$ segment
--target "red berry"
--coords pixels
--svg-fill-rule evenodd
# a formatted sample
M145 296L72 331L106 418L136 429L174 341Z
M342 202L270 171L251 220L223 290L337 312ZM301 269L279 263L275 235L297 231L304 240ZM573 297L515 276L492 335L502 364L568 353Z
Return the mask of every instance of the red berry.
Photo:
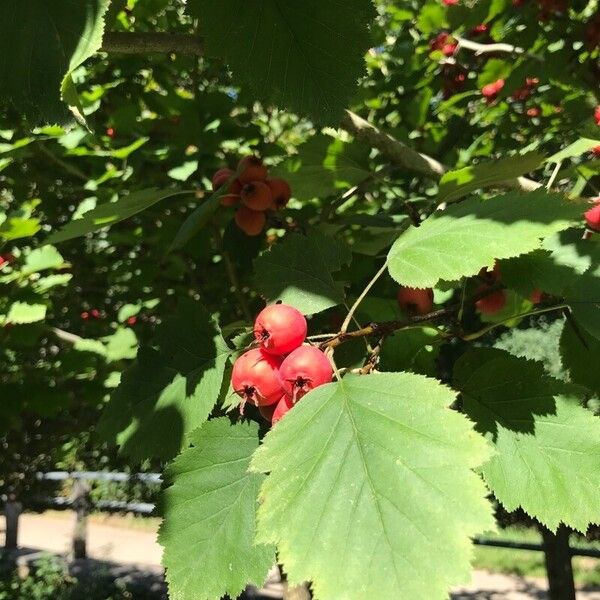
M221 205L226 206L233 206L238 204L241 200L240 194L242 189L241 183L236 179L229 185L228 193L224 195L219 198Z
M482 314L491 315L500 311L506 305L506 295L504 290L498 290L476 301L475 304L476 309ZM480 290L481 291L487 287L483 286Z
M597 105L594 111L594 118L597 125L600 126L600 105Z
M487 24L483 23L472 28L471 33L474 35L479 35L487 32L489 28Z
M235 214L235 221L239 228L249 236L256 236L261 233L266 223L266 218L264 212L259 211L255 211L245 206L240 206Z
M536 107L530 107L526 112L527 116L531 118L534 118L540 116L541 112L540 108Z
M591 151L594 155L595 157L599 157L600 159L600 145L599 145L592 148Z
M442 3L447 6L453 6L458 4L459 0L442 0Z
M256 211L262 211L267 210L271 205L273 200L270 187L266 183L259 181L255 181L244 185L241 191L241 201L249 208Z
M127 324L131 326L135 325L137 321L137 317L135 316L130 316L126 321Z
M116 133L115 129L112 127L110 127L106 129L106 135L111 138L111 139L115 137Z
M529 87L534 87L538 85L540 81L539 78L535 77L530 77L532 78L526 78L526 85Z
M307 393L319 386L330 382L333 374L333 370L330 362L326 355L319 349L313 346L303 345L292 352L284 359L279 370L279 375L282 387L294 403Z
M254 324L254 335L257 341L266 352L279 355L287 354L302 345L306 337L307 331L307 323L305 317L296 309L286 304L273 304L262 310L257 317Z
M80 315L81 319L85 320L89 319L89 313L87 311L83 311Z
M405 287L401 287L398 291L397 296L397 300L400 307L410 315L421 315L426 314L431 311L433 304L433 290L430 288L422 289Z
M584 213L585 220L588 227L595 231L600 231L600 197L594 206Z
M273 178L266 182L270 189L272 197L272 203L270 207L273 210L279 210L285 207L289 201L291 196L291 189L288 182L280 178Z
M238 178L242 184L258 181L264 181L268 175L268 171L260 158L251 155L242 158L238 164Z
M505 82L503 79L499 79L492 83L485 85L481 90L482 95L488 99L494 99L500 90L504 87Z
M93 309L89 311L89 315L93 318L97 319L100 318L101 314L99 310L97 309Z
M213 190L217 190L222 186L235 174L233 170L227 168L223 168L214 173L212 180L212 184Z
M543 292L539 289L535 288L531 293L529 297L529 299L535 306L535 304L539 304L542 300L543 296Z
M278 402L272 415L271 420L272 425L274 425L283 418L283 417L294 405L294 401L285 394Z
M234 390L243 400L242 407L244 402L250 402L257 406L273 404L281 398L283 391L278 374L278 370L281 364L281 358L269 354L258 348L248 351L238 358L233 365L231 384Z

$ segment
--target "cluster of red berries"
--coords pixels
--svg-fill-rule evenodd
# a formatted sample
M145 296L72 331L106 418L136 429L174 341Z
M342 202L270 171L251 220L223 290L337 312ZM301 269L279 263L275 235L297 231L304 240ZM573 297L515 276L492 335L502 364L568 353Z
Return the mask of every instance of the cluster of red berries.
M247 401L259 408L262 415L274 425L307 393L317 387L331 381L333 372L329 359L319 348L306 344L307 324L305 317L293 307L283 304L276 304L265 307L257 317L254 324L254 336L258 347L247 351L236 360L233 366L231 382L234 390L242 399L241 411Z
M103 317L102 312L98 309L95 309L95 308L88 311L83 311L80 315L81 319L85 320L89 320L90 318L95 319L99 319Z
M235 172L228 168L222 168L215 173L212 178L213 190L217 190L229 182L227 193L221 196L220 201L223 206L236 206L235 221L238 227L248 235L253 236L259 235L264 229L266 222L266 211L278 211L286 206L291 196L291 188L286 180L279 178L269 178L267 168L259 157L251 155L241 159Z
M431 51L439 50L446 56L452 56L456 51L458 44L456 40L446 31L443 31L439 33L438 32L437 36L430 41L429 46Z
M518 101L524 101L531 96L533 92L539 83L539 78L535 77L527 77L524 85L513 92L512 96L513 100Z
M495 263L491 271L485 267L480 270L478 277L483 282L476 290L476 294L486 294L475 302L475 308L481 314L491 315L500 311L506 304L507 299L505 290L501 289L497 290L492 289L502 280L498 262ZM420 288L401 287L397 294L397 301L401 309L410 316L425 315L431 312L433 307L433 290L429 288L419 289ZM537 304L542 300L543 292L535 288L530 295L529 299L533 304ZM598 204L598 217L600 220L600 204Z

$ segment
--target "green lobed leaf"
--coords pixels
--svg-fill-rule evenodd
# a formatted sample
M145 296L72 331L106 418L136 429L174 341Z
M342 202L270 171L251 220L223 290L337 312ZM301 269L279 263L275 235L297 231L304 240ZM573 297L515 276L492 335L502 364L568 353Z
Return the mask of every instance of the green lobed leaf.
M489 447L462 415L448 408L455 398L454 392L432 379L410 373L383 373L366 376L347 375L342 381L321 386L304 397L266 437L252 459L251 470L270 473L261 489L257 541L277 544L279 558L292 582L311 580L316 598L358 600L366 598L388 599L447 598L448 587L470 577L471 536L494 527L484 485L472 470L489 458Z
M265 579L269 569L275 561L274 547L254 544L256 522L257 498L263 475L247 472L251 457L258 445L258 425L251 422L231 425L228 419L220 418L208 422L189 437L193 447L186 450L169 466L166 477L174 483L163 493L162 504L164 518L159 531L159 541L164 547L163 563L165 567L170 596L174 600L217 600L226 595L236 598L250 581L260 585Z
M581 406L573 388L545 375L542 364L513 356L503 351L489 348L471 351L459 359L455 367L455 384L462 394L464 411L476 424L476 428L486 435L497 451L481 470L484 478L500 502L510 511L521 507L529 514L554 531L561 522L584 533L590 523L598 522L600 514L600 469L600 419Z
M141 346L135 363L123 374L121 382L105 408L99 424L99 432L104 439L119 443L122 453L139 460L152 457L170 459L187 444L187 435L207 419L220 393L229 350L212 318L200 304L187 300L181 302L173 315L159 326L153 346Z
M528 194L508 193L483 201L476 198L468 199L443 211L438 211L418 227L412 226L398 238L388 253L389 270L392 277L403 285L421 288L433 286L441 280L451 281L476 274L483 266L491 267L495 259L511 258L540 248L541 238L567 228L573 220L580 218L581 205L568 201L560 194L550 193L540 190Z
M544 161L544 156L536 152L531 152L526 154L507 157L498 160L488 161L456 170L446 172L441 178L438 195L438 202L451 202L461 198L478 189L483 189L523 175L538 168Z
M305 314L313 314L344 302L344 285L333 280L331 273L338 270L351 259L351 253L347 246L340 240L313 231L307 236L301 234L288 236L285 240L262 254L255 262L255 282L258 289L270 301L280 300L295 307Z
M149 189L133 192L115 202L101 204L83 214L81 218L75 219L66 224L62 229L52 234L46 239L46 243L57 243L76 238L97 230L107 227L133 216L152 206L163 199L184 193L176 190L160 190L156 188Z
M362 182L371 175L368 165L369 148L356 142L350 143L325 135L317 135L298 148L298 154L290 158L281 165L272 170L272 175L286 179L292 188L294 197L300 200L309 200L316 197L323 198Z
M73 102L74 91L70 73L100 48L104 27L103 18L110 0L64 0L49 2L42 0L4 0L0 5L0 56L4 57L0 64L0 103L11 105L22 111L34 122L63 122L68 120L68 111L61 101L62 93Z
M258 5L250 5L243 0L190 0L187 4L189 13L200 20L208 54L225 60L230 66L235 81L248 85L259 100L279 105L322 122L337 123L356 88L359 77L365 72L364 55L371 44L369 25L376 15L371 0L339 0L335 3L318 0L305 0L301 2L285 2L281 0L262 0Z

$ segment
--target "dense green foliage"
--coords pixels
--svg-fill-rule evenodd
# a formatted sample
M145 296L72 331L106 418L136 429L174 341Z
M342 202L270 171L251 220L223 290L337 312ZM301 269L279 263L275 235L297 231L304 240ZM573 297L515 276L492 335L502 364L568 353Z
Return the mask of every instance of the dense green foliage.
M45 23L41 0L5 1L0 8L0 391L1 481L23 497L33 489L36 471L54 467L163 468L169 482L161 503L167 577L173 600L236 596L248 580L260 584L276 554L292 582L311 581L317 598L444 598L448 587L468 578L472 536L493 529L490 493L509 510L520 508L552 530L562 522L580 532L600 520L600 424L595 409L600 391L596 365L600 339L600 234L586 228L583 216L600 187L600 9L597 0L321 1L262 0L259 11L241 0L170 2L166 0L56 0ZM228 384L231 364L250 343L253 318L265 304L281 300L308 316L309 340L328 352L336 367L335 381L309 393L272 431L252 405L240 417L237 396ZM283 211L269 212L264 233L248 237L234 223L235 209L219 204L225 188L213 194L211 176L251 152L292 186L292 199ZM399 285L433 289L434 305L414 315L395 300ZM540 333L522 345L524 329Z

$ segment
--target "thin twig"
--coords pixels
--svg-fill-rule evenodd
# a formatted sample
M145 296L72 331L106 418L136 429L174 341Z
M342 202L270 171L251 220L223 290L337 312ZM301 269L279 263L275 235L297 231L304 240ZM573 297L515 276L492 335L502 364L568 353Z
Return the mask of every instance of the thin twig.
M556 164L554 169L548 182L545 189L549 190L551 189L558 174L562 165L562 161L558 161Z
M61 340L73 344L74 344L84 339L83 338L75 334L66 331L59 328L54 327L50 330Z
M387 261L385 261L383 265L369 282L354 303L345 318L340 330L341 334L345 334L356 310L364 299L370 290L377 281L383 274L387 269Z
M497 52L513 54L525 54L525 49L506 43L496 43L484 44L475 42L464 38L453 36L457 42L457 50L463 48L474 51L475 55L480 55L488 53L493 53Z

